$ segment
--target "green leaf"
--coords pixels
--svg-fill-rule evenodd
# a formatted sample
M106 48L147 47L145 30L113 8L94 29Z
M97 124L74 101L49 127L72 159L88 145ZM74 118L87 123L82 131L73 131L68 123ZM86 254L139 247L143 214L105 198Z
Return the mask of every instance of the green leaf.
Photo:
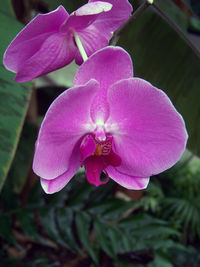
M57 214L56 212L57 218L58 226L62 236L67 243L70 249L78 251L80 250L74 238L72 227L73 219L73 213L72 209L65 207L59 207L61 208L57 208Z
M87 183L86 183L82 185L76 190L74 190L73 194L68 204L69 206L73 206L73 209L78 210L84 206L86 205L86 204L90 199L90 193L95 190L95 187Z
M135 249L135 245L137 244L135 240L135 238L131 237L129 231L127 231L123 229L122 231L123 235L122 233L122 239L123 247L122 245L123 250L123 254L124 252L128 252L131 251Z
M10 3L10 1L5 1L1 3L0 9L0 13L2 13L7 16L14 18L15 18L15 15L12 7Z
M116 257L112 247L111 246L111 245L108 238L107 239L106 233L107 225L100 222L101 221L95 220L94 223L94 227L97 237L99 244L100 242L101 247L111 258L115 258Z
M134 229L138 227L139 226L143 227L150 224L155 224L163 226L167 225L167 222L163 220L158 219L150 216L146 214L141 213L139 214L135 214L124 219L120 221L119 225L124 228L126 229L130 228Z
M89 212L93 214L97 214L107 220L111 220L113 221L120 217L124 212L137 206L141 206L140 205L139 203L130 201L128 202L119 199L113 198L96 203L94 203L88 210Z
M108 236L110 239L111 243L111 247L112 247L115 254L120 253L124 252L123 251L122 246L122 239L121 237L123 236L123 232L117 227L113 226L114 227L109 227L107 230Z
M55 209L51 208L51 209L47 207L44 207L39 209L39 217L41 221L43 227L48 236L54 240L54 241L58 243L64 247L68 248L67 244L66 244L62 238L61 239L60 233L57 226L55 218Z
M52 244L51 244L43 239L43 238L39 233L34 222L34 214L33 209L22 209L17 213L17 217L20 223L21 228L25 234L29 236L31 239L39 243L47 246L51 246L52 248Z
M30 86L28 83L24 84L19 84L13 81L14 75L10 72L5 69L2 63L0 65L0 134L1 138L0 147L0 189L2 188L4 181L6 177L15 153L18 141L23 124L31 93ZM6 12L7 4L3 4L8 1L4 1L1 5L0 12L0 19L1 23L0 32L1 40L0 53L1 63L3 58L3 54L10 42L22 28L21 26L12 16L8 15L10 11ZM2 6L4 7L2 12Z
M157 225L145 225L147 226L137 227L132 232L134 237L138 237L139 239L145 232L145 239L151 238L155 238L157 236L169 236L180 237L180 233L172 228L168 227L161 226Z
M87 0L78 0L74 1L64 0L46 0L46 1L49 5L51 10L56 9L59 5L63 5L64 6L68 13L70 13L74 11L79 7L88 2Z
M38 235L34 222L34 215L33 210L29 211L29 210L22 209L17 213L17 217L20 223L20 225L22 229L24 232L25 233L34 240L38 240Z
M154 2L154 6L162 17L163 18L170 24L173 29L177 31L178 34L183 37L188 44L191 45L192 48L198 55L200 58L200 44L198 40L199 39L194 38L194 36L188 32L189 21L190 23L194 20L197 24L199 22L198 19L195 19L196 15L195 15L190 8L190 12L191 12L189 19L187 11L185 12L184 13L184 8L180 9L181 8L172 1L168 0L155 0ZM186 5L185 8L187 8Z
M98 262L98 258L95 250L91 247L89 235L90 233L89 231L91 219L89 215L87 213L81 212L77 212L75 219L76 221L76 225L78 236L81 242L87 250L90 255L96 264Z
M120 44L132 55L134 66L135 76L140 77L147 80L157 87L165 91L171 99L173 103L184 118L189 135L188 147L196 154L200 155L200 100L199 102L200 92L199 88L200 84L200 60L190 47L185 42L163 18L159 16L157 12L152 8L149 7L128 29L124 34L120 40Z
M24 184L25 184L28 173L29 172L32 161L32 157L34 152L34 147L35 141L37 137L38 128L34 125L30 123L26 122L24 125L23 129L19 143L14 160L13 161L11 168L8 174L8 179L12 179L14 190L17 194L19 194L23 188Z

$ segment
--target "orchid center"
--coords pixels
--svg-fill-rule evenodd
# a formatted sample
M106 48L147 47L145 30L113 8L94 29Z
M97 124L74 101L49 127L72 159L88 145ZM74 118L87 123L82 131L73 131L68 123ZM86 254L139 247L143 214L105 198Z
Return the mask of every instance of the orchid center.
M97 140L97 131L94 136L93 134L89 134L84 137L80 147L81 161L81 165L83 166L84 164L86 171L86 175L88 182L96 186L107 183L109 179L109 177L107 173L107 167L111 166L115 167L120 165L121 163L121 159L113 150L113 137L105 134L105 139L106 140L102 141ZM106 174L107 179L105 181L101 181L100 177L102 173L102 172Z
M107 138L107 140L101 143L99 143L96 141L95 140L96 146L96 148L94 153L92 154L95 156L102 156L109 155L111 151L112 147L112 143L111 138Z

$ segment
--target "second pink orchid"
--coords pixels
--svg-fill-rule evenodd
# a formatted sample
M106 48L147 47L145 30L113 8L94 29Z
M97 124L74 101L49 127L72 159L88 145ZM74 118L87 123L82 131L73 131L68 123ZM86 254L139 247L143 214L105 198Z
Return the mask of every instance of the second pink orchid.
M112 36L112 32L116 30L119 26L127 20L131 14L133 8L127 0L107 0L103 1L89 0L89 2L78 9L70 15L66 11L63 6L58 7L57 9L47 14L39 14L21 31L11 43L4 54L4 64L7 69L16 73L15 81L20 82L25 82L63 67L75 59L76 63L80 65L83 62L81 56L76 44L75 39L80 41L88 57L89 56L99 49L108 45L109 40Z

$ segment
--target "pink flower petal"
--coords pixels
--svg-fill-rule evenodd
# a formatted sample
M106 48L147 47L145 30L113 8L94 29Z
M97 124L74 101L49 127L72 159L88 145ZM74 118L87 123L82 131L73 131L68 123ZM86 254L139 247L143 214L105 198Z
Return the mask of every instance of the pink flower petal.
M86 158L90 156L95 152L96 146L94 139L91 135L86 135L82 141L82 142L80 146L81 160L82 164Z
M50 194L56 193L57 192L64 188L71 179L75 173L71 174L72 173L68 174L68 172L65 172L65 173L54 179L50 180L48 180L41 178L40 181L42 187L45 192L45 193Z
M120 173L117 169L111 166L108 166L106 169L107 172L111 179L112 179L119 184L124 187L128 189L137 190L145 189L147 186L149 182L149 177L147 178L140 177L136 177L125 174Z
M77 159L73 154L78 154L79 152L79 145L77 145L74 150L72 156L69 160L69 169L65 172L59 176L51 180L47 180L42 178L40 179L41 185L43 189L46 193L51 194L60 191L71 179L75 174L77 170L80 166L80 162Z
M104 34L98 30L92 25L90 25L90 26L82 30L77 31L77 33L80 39L83 46L88 57L90 56L96 51L108 45L108 39L106 39ZM81 65L83 62L82 55L81 57L80 53L78 49L77 52L75 56L75 62L79 65Z
M80 146L83 136L87 133L92 131L91 127L90 108L90 104L99 87L96 81L92 80L86 85L69 89L60 95L52 104L47 112L40 129L35 152L33 164L33 169L36 174L45 179L53 179L66 172L69 167L70 161L81 163L80 154ZM76 153L72 151L75 149Z
M178 161L185 149L187 138L187 134L184 122L181 116L176 110L167 96L164 92L154 87L150 83L138 78L134 78L118 82L111 87L108 92L108 101L110 105L110 117L106 123L110 126L110 132L114 137L115 151L122 159L122 164L115 169L122 174L126 174L137 177L148 177L152 175L157 174L169 168Z
M63 35L59 33L52 35L44 41L41 47L33 56L28 59L18 68L16 78L15 76L15 81L20 82L24 82L45 74L57 69L63 67L68 64L73 60L76 49L77 49L71 37Z
M131 15L132 9L133 11L131 4L127 1L129 0L107 0L105 1L111 4L112 4L112 8L109 12L101 13L95 21L93 25L101 32L103 32L106 37L109 38L111 37L111 32L115 31L118 27L122 25ZM95 0L89 0L89 3L94 3L97 1Z
M88 3L82 6L73 13L77 16L82 16L93 15L102 13L107 12L111 10L113 5L109 3L107 2L109 1L97 1L93 2L89 1Z
M110 165L115 167L121 165L122 160L121 160L120 156L116 154L112 149L110 153L109 154L109 155L104 156L105 161L106 161L108 166L110 166Z
M86 61L81 65L78 71L75 76L74 81L74 85L84 84L92 78L96 80L100 83L101 90L106 89L115 82L120 80L129 78L133 76L133 70L132 61L128 53L120 47L115 47L111 46L102 49L95 53Z
M87 27L96 20L96 18L103 12L111 11L110 10L112 7L111 3L103 2L98 1L98 2L86 4L81 7L71 14L70 16L62 26L61 29L62 32L66 31L70 28L71 28L76 31Z
M28 24L25 27L16 37L11 43L5 52L4 57L4 64L6 68L12 71L17 72L20 65L23 65L25 60L35 54L35 53L39 48L45 39L54 33L59 31L60 27L63 23L69 16L64 7L60 6L55 10L46 14L39 14Z

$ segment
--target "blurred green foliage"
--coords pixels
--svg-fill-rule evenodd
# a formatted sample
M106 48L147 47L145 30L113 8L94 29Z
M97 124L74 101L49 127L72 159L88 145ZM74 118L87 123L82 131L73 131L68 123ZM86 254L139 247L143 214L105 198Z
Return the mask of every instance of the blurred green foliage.
M1 60L0 67L0 134L1 138L0 147L0 189L2 188L4 181L6 177L15 153L16 148L20 135L20 134L30 98L31 92L29 83L23 84L19 84L13 81L14 75L10 72L5 69L2 63L4 53L8 45L15 35L22 29L22 25L15 20L13 13L8 1L3 1L0 6L0 20L1 24L0 31L1 38L0 55Z
M44 254L49 266L54 263L52 258L45 254L45 248L52 248L55 254L59 247L77 257L82 257L101 266L103 258L107 255L107 262L113 262L114 266L125 266L129 263L141 264L151 266L187 266L182 264L195 264L200 263L199 251L192 245L199 240L197 229L191 226L196 223L196 219L189 215L187 204L182 206L179 201L187 201L188 197L199 203L200 187L195 187L197 195L188 193L192 184L196 181L197 177L192 175L187 165L180 168L177 164L170 172L166 172L162 175L154 178L141 201L128 201L114 197L115 185L111 180L107 185L96 188L86 183L85 175L80 173L59 193L52 195L47 195L43 193L39 183L36 183L29 196L28 203L25 207L20 204L17 196L13 191L11 184L12 180L8 180L2 192L0 201L2 208L0 216L0 238L3 245L1 250L3 256L1 260L5 267L8 261L7 250L9 246L16 247L23 250L22 245L13 233L13 229L28 237L30 242L40 247ZM32 255L32 261L36 260L38 255L34 254L34 250L25 251L24 256L17 260L27 263L27 259ZM182 176L183 172L187 172L187 179ZM186 216L180 216L177 208ZM156 202L157 208L152 203L152 198ZM19 225L13 224L16 219ZM196 216L200 216L199 208Z
M147 190L147 195L143 199L145 210L151 210L152 214L157 214L158 216L171 222L176 222L176 226L183 234L181 240L186 243L190 241L194 241L200 238L200 224L199 226L200 218L200 166L199 159L193 158L190 162L185 164L185 166L181 163L177 164L175 167L168 171L163 174L161 180L158 175L155 183L151 183Z

